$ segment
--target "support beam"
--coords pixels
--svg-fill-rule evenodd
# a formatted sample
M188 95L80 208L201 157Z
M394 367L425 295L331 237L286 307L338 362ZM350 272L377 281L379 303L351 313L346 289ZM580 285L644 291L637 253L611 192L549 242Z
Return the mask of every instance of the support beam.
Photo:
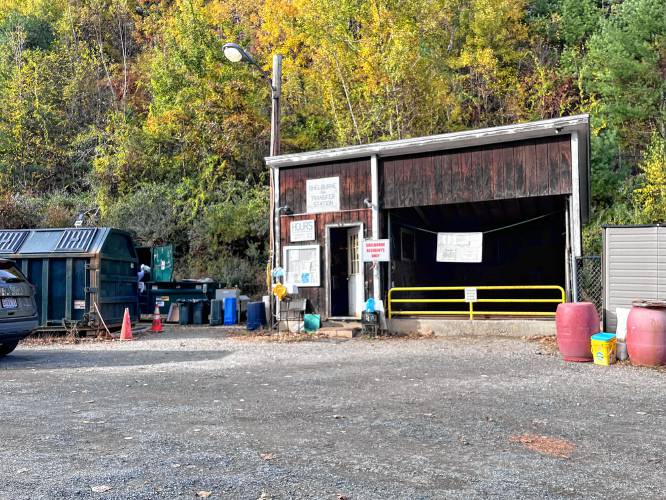
M578 132L574 131L571 135L571 159L572 193L568 200L569 204L569 216L571 247L570 257L571 289L572 300L576 303L579 299L578 294L578 283L577 268L576 264L577 258L582 256L582 234L581 221L580 198L579 160L578 139Z
M571 207L570 215L572 234L571 233L573 258L582 257L582 249L580 193L581 188L579 174L579 141L578 132L574 131L571 135L571 164L572 186Z
M390 261L386 264L388 265L387 274L387 289L389 290L393 287L392 274L392 270L394 257L393 252L393 240L392 227L391 212L389 209L387 212L387 236L389 240L390 252ZM386 310L388 307L386 304Z
M273 206L274 242L274 267L279 267L281 264L281 225L279 205L280 199L280 190L279 169L271 167L273 173L272 177L273 183Z
M379 177L378 159L377 155L372 155L370 164L371 168L371 191L372 231L372 239L380 239L379 222L379 218L380 214L379 209ZM381 285L380 281L381 277L380 268L380 263L373 264L373 297L376 301L381 299Z
M570 198L568 195L565 204L565 253L564 257L565 263L565 288L566 296L568 301L573 301L572 290L574 287L572 284L572 263L571 240L570 209Z
M269 329L272 330L275 319L279 310L279 301L277 297L272 295L272 287L275 281L272 275L274 269L281 266L281 231L279 203L280 199L280 192L279 169L269 166L271 175L270 177L272 198L270 203L272 235L273 237L273 255L271 256L270 269L271 276L267 278L270 283L268 294L271 298L269 302L269 316L270 318Z

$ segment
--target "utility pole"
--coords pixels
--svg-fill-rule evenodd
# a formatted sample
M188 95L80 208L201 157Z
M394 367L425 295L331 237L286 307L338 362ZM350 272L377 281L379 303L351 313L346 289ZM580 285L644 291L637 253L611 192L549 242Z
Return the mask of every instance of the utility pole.
M273 68L272 76L260 67L247 51L235 43L226 43L223 47L225 57L232 63L244 62L254 66L259 70L263 78L269 83L271 90L271 123L269 156L276 156L280 154L280 106L282 71L282 56L278 54L273 55ZM273 276L272 271L280 264L280 229L279 204L279 173L278 169L270 168L269 173L269 189L270 193L269 208L270 223L269 228L269 263L270 275L267 280L268 296L272 295ZM269 316L271 320L270 328L272 328L274 302L272 298L269 302Z

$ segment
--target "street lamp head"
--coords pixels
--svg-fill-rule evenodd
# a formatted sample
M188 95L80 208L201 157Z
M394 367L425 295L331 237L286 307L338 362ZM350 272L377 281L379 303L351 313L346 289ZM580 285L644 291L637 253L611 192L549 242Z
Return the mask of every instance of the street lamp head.
M245 51L242 47L235 43L226 43L223 47L223 52L225 57L231 62L235 63L240 62L244 60L249 62L253 60Z

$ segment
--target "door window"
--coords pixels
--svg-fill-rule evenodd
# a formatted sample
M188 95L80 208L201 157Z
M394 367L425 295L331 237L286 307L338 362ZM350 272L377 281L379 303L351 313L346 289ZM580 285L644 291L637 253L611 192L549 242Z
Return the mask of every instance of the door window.
M349 274L354 275L359 274L360 270L359 251L359 233L356 231L349 233Z

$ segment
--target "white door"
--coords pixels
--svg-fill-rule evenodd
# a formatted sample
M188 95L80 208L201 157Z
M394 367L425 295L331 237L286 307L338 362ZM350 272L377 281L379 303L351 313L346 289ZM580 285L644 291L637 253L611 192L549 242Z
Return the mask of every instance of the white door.
M347 234L348 242L347 247L349 252L348 259L348 277L349 315L353 317L360 317L362 312L363 304L363 280L362 265L360 251L360 227L355 227L348 230Z

